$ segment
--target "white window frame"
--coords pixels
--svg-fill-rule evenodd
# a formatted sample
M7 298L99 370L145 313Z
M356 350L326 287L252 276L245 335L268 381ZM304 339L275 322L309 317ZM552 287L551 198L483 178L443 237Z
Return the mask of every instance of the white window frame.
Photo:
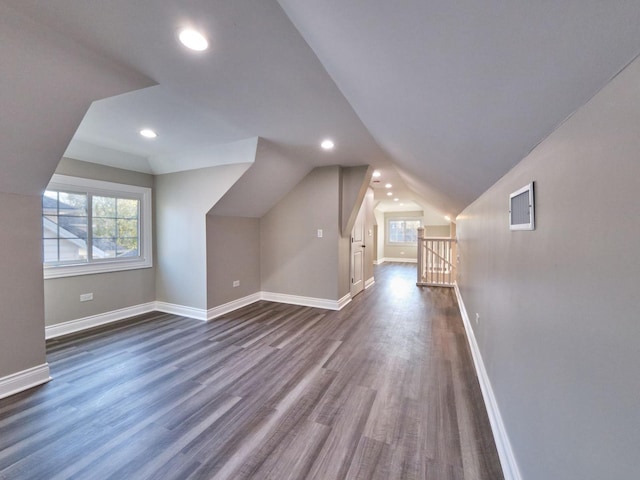
M423 218L421 217L407 217L403 216L401 217L388 217L386 223L386 245L391 246L413 246L417 245L417 240L414 242L393 242L390 240L391 232L390 223L393 221L416 221L420 222L420 227L424 227Z
M43 265L43 273L44 279L49 279L130 270L136 269L149 268L153 266L152 238L152 192L151 188L69 176L54 174L46 190L55 190L78 193L89 193L95 195L136 198L140 200L139 241L140 255L135 258L111 259L102 259L98 261L55 265Z

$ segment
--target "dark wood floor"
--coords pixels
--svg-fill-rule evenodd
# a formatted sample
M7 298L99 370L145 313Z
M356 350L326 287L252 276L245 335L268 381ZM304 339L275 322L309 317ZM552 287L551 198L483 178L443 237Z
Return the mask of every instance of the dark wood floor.
M376 269L376 283L339 312L260 302L208 323L157 313L47 343L53 382L0 401L0 478L5 479L311 479L502 479L502 474L453 291L442 288L415 287L415 265L389 264Z

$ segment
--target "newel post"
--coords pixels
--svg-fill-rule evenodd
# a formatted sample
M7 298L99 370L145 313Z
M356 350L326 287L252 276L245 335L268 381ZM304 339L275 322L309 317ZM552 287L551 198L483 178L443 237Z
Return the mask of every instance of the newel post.
M423 261L424 261L423 256L424 230L425 231L424 227L419 227L417 230L418 239L417 240L417 283L418 285L422 283Z

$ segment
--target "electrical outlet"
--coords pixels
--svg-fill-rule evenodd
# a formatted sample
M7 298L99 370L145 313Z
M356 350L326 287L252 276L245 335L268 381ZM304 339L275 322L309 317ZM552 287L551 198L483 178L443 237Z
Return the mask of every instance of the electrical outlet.
M476 312L476 314L475 321L477 325L479 322L480 317L479 313Z
M318 229L317 232L317 238L322 238L323 236L323 231L322 229Z
M88 293L84 294L81 294L80 297L80 301L83 302L89 301L93 300L93 293Z
M235 280L234 282L233 280L233 285L234 289L235 287L239 287L240 286L240 282L239 280Z

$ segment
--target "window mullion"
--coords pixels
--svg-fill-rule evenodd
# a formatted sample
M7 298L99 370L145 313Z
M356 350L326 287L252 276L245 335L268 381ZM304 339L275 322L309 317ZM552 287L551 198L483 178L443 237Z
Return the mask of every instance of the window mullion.
M87 191L87 257L88 263L93 263L93 195Z
M56 205L56 236L57 262L60 262L61 255L60 246L61 241L60 234L60 193L61 192L57 191L56 200L57 204Z
M115 230L114 232L115 236L114 241L115 255L116 259L118 256L118 240L119 236L118 221L119 216L118 213L118 203L119 196L114 196L114 200L115 204L114 206L115 218L114 217L115 226L114 224Z

